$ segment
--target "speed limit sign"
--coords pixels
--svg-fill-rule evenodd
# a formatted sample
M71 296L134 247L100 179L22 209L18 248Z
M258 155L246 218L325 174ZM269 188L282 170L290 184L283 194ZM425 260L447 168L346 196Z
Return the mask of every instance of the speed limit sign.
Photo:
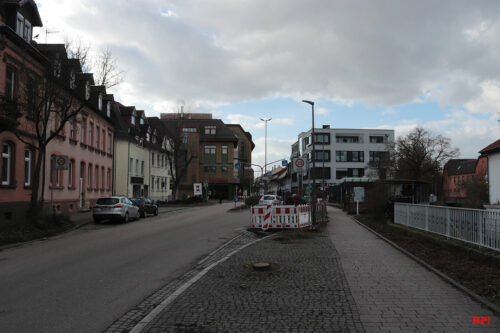
M69 158L67 155L57 155L53 157L53 164L55 169L62 170L68 170Z
M305 172L306 167L305 166L306 164L304 159L302 158L295 158L293 161L293 167L295 172Z

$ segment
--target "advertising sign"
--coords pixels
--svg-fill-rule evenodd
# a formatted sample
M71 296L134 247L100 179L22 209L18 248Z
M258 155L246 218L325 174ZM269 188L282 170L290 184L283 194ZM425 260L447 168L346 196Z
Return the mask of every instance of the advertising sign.
M194 188L194 195L202 195L202 184L200 183L195 183L193 184Z

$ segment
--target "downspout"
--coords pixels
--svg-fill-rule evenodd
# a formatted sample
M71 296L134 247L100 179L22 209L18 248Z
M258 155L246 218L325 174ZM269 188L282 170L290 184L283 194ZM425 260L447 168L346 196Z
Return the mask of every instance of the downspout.
M127 189L126 194L127 192L127 197L129 197L129 189L130 171L130 140L126 140L128 141L128 147L127 164L126 187Z

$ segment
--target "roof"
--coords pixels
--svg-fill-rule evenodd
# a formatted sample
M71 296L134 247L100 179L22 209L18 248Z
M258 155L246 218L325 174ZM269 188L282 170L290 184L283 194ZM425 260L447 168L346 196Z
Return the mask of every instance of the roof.
M341 179L340 178L339 183L354 183L371 182L375 182L376 180L375 178L365 177L345 177Z
M479 153L487 155L493 153L500 152L500 139L499 139L481 150Z
M240 124L226 124L226 126L230 128L233 127L239 127L241 130L245 135L250 142L251 143L252 151L255 147L255 145L252 139L252 135L248 132L244 130Z
M477 161L477 159L451 159L445 164L444 169L448 175L474 174L476 169Z

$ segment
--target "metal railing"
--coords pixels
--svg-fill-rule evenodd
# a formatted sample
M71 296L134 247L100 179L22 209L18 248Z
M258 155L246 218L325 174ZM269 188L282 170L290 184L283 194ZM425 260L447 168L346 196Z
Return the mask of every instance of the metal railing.
M427 231L492 249L500 251L500 212L474 209L454 208L450 207L422 205L401 203L395 203L394 208L394 222L403 225Z

